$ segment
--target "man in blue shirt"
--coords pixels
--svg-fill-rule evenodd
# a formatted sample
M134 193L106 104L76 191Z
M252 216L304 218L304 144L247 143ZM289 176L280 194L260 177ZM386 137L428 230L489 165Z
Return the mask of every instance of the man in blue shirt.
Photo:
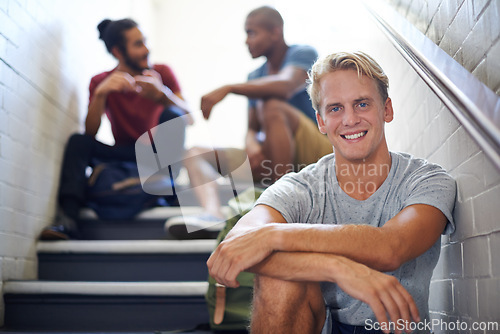
M316 161L323 156L332 152L332 147L326 136L320 133L317 128L315 114L306 91L307 73L319 55L314 48L304 45L287 45L283 33L283 19L276 9L265 6L256 9L249 13L245 22L248 50L253 58L265 57L267 61L259 68L250 74L247 82L225 85L209 93L202 97L201 108L206 120L210 117L213 107L230 94L242 95L249 98L248 119L248 129L245 141L245 151L217 149L218 159L232 171L242 164L248 156L254 180L264 186L268 186L290 171L297 171ZM202 181L210 179L210 171L207 172L205 156L212 150L196 147L188 152L185 164L190 176L191 184L195 188L200 201L206 212L199 218L189 217L171 219L167 224L191 223L195 223L203 217L212 222L223 218L220 209L220 199L216 196L204 196L204 194L216 194L215 184Z

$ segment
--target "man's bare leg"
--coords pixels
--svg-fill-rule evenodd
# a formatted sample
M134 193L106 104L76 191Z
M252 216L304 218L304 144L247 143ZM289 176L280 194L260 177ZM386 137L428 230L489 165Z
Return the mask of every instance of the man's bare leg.
M194 189L196 197L205 211L215 217L223 219L224 217L221 210L221 205L218 192L218 185L211 181L216 180L220 176L211 163L208 162L204 157L213 156L213 148L193 147L186 154L186 159L184 160L184 164L188 172L191 184Z
M305 282L296 282L284 281L258 275L256 275L254 287L254 295L252 315L250 330L252 334L269 333L298 333L302 334L307 333L320 333L323 327L326 315L324 300L321 292L319 283Z
M257 113L259 121L266 136L263 146L265 156L270 159L273 172L272 179L275 181L285 174L290 171L295 158L295 145L294 136L299 124L299 111L286 102L276 99L269 99L257 105Z

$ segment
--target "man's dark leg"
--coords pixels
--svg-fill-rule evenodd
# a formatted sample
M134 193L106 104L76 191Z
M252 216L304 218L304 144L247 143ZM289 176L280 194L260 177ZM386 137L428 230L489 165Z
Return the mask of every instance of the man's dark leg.
M74 238L78 238L79 235L76 223L80 209L85 205L86 200L85 196L87 179L86 174L86 169L93 164L93 159L97 159L103 162L110 161L135 161L134 146L113 147L101 143L91 136L80 134L74 134L69 139L65 149L61 171L58 198L60 209L57 215L55 223L50 227L45 229L39 237L43 240L52 240Z
M93 164L93 160L96 159L102 162L113 161L135 161L135 155L133 146L128 146L118 147L105 145L89 135L75 134L70 137L64 153L59 189L58 199L61 208L66 215L73 219L77 219L80 208L86 204L85 192L87 180L86 173L86 169Z
M295 158L295 145L294 136L299 124L299 111L286 102L275 99L271 99L261 102L257 107L257 114L266 137L263 146L264 155L271 160L272 173L271 177L273 182L285 174L293 170L293 165Z

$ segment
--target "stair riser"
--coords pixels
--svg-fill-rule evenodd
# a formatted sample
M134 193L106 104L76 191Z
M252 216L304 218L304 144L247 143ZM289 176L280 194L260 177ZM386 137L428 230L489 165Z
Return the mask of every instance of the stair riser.
M210 254L124 254L61 254L39 253L39 280L69 281L206 281L208 276L206 264Z
M198 324L208 322L208 313L203 296L191 297L149 297L139 296L135 297L60 295L7 295L5 297L5 330L70 331L146 331L169 330L193 328Z

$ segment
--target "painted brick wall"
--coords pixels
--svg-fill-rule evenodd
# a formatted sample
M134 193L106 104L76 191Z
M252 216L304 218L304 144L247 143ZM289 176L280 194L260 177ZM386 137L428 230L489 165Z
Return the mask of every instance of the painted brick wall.
M147 15L151 2L125 1L89 1L81 2L58 0L0 0L0 282L13 279L35 279L37 275L35 241L41 229L52 221L55 213L55 204L63 148L70 134L78 130L85 113L88 99L88 85L91 76L100 71L111 68L115 62L106 52L102 42L98 41L97 25L104 17L119 18L132 15ZM0 326L4 323L1 315L4 307L0 306Z
M386 0L422 32L458 62L466 68L496 93L500 95L500 43L500 1L496 0Z
M396 120L388 128L391 149L407 151L442 165L457 179L458 195L455 215L457 230L453 235L443 238L441 256L432 280L430 301L431 317L449 323L458 321L469 328L460 331L438 326L434 328L437 333L498 333L493 330L470 330L474 322L484 322L480 325L487 326L487 321L500 321L500 174L449 111L415 73L412 69L394 59L399 68L396 77L391 78L393 83L391 93L395 100ZM397 10L444 50L499 95L500 83L500 46L499 1L482 1L456 0L432 1L388 0Z

